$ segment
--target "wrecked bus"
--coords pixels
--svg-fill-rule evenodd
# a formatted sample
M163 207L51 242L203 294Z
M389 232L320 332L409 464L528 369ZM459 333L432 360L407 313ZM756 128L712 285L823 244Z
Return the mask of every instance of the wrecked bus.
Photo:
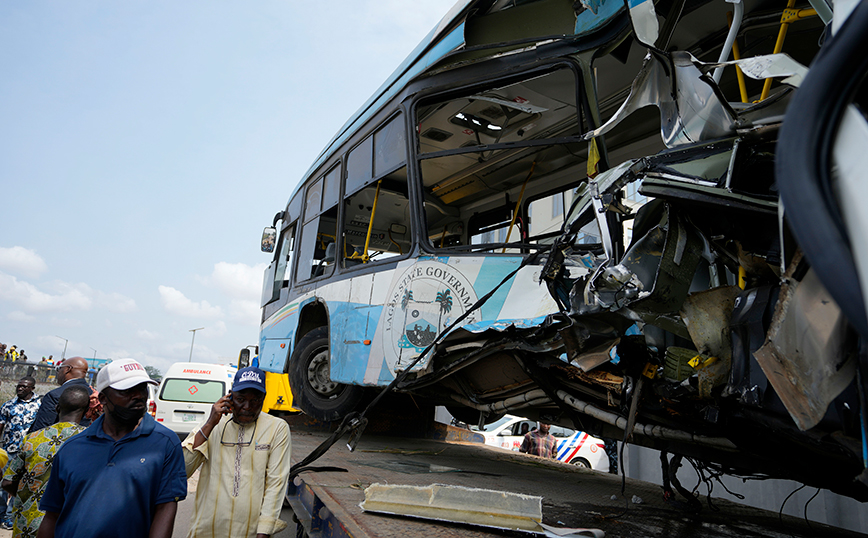
M818 206L835 208L835 196L857 197L865 168L844 162L841 191L814 185L827 203L811 205L805 183L828 180L835 129L790 132L812 104L839 103L825 122L837 126L843 114L856 122L847 132L864 150L841 153L843 160L865 152L864 116L858 111L866 54L835 62L840 44L864 51L865 4L837 2L838 14L823 0L804 5L767 1L472 0L459 2L326 146L263 236L263 251L275 253L264 278L259 363L264 370L289 374L295 405L314 418L335 421L358 407L369 390L389 385L423 403L445 405L459 421L484 424L511 413L661 450L665 487L684 457L713 475L789 478L866 501L866 323L858 267L848 234L861 238L856 204L842 217L818 215ZM847 82L822 90L800 91L828 61ZM821 139L817 146L795 151L802 135ZM829 220L830 241L820 240L819 228ZM838 248L830 264L824 248Z

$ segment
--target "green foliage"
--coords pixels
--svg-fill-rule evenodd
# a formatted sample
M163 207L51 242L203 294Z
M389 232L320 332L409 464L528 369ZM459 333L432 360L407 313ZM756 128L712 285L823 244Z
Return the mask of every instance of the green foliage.
M144 367L147 373L150 377L156 381L161 380L162 374L160 370L154 366L146 365Z

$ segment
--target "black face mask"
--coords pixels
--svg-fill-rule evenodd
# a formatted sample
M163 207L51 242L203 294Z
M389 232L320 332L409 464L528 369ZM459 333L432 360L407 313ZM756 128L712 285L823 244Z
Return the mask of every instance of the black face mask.
M108 405L106 407L108 412L117 423L122 424L135 426L143 417L146 409L144 407L140 409L131 409L126 407L118 406L112 403L110 409Z

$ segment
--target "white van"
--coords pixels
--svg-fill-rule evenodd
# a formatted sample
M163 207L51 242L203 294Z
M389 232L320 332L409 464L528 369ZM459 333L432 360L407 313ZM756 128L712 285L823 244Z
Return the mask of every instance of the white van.
M156 420L178 434L182 438L194 430L196 426L206 419L214 402L229 392L237 369L233 366L202 363L174 363L163 377L156 394Z

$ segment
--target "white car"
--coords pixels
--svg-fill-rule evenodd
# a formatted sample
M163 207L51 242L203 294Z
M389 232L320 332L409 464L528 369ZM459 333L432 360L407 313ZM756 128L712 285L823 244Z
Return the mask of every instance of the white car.
M604 472L609 472L609 463L602 440L591 436L586 433L552 425L549 432L558 440L558 451L557 460L582 467ZM485 444L518 451L525 434L538 426L538 422L506 414L503 418L485 427L485 431L480 432L485 438Z

